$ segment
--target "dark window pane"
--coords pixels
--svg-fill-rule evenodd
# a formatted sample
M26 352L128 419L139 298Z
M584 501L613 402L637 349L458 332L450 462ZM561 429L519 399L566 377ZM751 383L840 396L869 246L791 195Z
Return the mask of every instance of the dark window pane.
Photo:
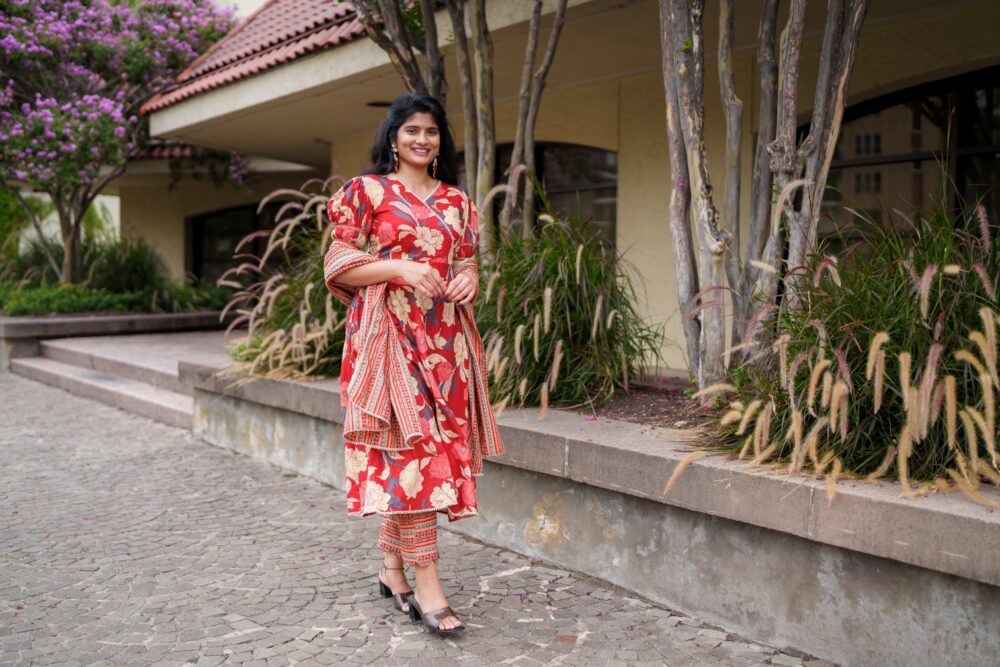
M197 278L214 283L225 271L238 263L233 257L237 244L247 235L257 230L271 228L276 213L281 203L270 204L259 216L254 206L246 206L223 210L197 216L189 220L190 235L188 240L190 244L191 272ZM241 251L261 256L266 239L256 239L254 243L244 245ZM244 281L250 281L252 277L244 275Z
M974 88L959 90L959 127L958 144L960 148L991 146L1000 145L1000 108L997 104L1000 93L1000 83L989 85L981 85Z

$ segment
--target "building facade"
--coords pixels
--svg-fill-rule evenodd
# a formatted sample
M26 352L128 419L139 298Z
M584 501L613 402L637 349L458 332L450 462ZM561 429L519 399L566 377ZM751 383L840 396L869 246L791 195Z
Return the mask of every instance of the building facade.
M988 26L1000 24L1000 4L992 0L882 0L871 2L849 91L849 106L833 167L825 234L843 219L843 205L881 215L883 211L930 206L940 191L942 169L955 180L964 196L983 196L997 220L997 168L1000 151L1000 44ZM684 369L683 342L666 214L670 187L666 139L657 0L570 0L564 31L541 104L537 128L542 176L556 206L592 220L596 230L611 240L633 268L644 318L664 327L669 340L663 350L667 369ZM402 82L383 51L365 37L349 3L317 0L270 0L184 73L175 89L147 104L154 136L308 166L323 174L353 175L363 168L375 130L385 115L383 105L404 90ZM208 239L222 245L226 211L247 205L195 188L171 195L151 185L122 190L122 225L154 241L176 273L187 268ZM488 0L487 13L495 47L495 94L499 163L513 138L530 3L519 0ZM743 152L744 183L749 183L757 117L755 45L759 0L736 2L734 64L738 95L744 103ZM712 6L706 17L706 145L717 192L722 196L725 130L715 64L717 14ZM812 2L803 46L800 98L801 120L808 123L826 3ZM446 104L459 147L463 134L454 58L449 56L447 77L453 88ZM443 9L437 16L442 43L448 45L452 27ZM552 20L553 2L546 2L542 26L544 36ZM742 221L749 216L749 187L743 187Z

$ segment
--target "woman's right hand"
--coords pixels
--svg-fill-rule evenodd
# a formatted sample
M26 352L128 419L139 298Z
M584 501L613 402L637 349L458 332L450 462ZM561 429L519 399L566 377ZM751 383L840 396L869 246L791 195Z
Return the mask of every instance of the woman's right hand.
M446 288L445 283L436 269L429 263L403 259L399 260L398 278L424 296L430 298L444 295Z

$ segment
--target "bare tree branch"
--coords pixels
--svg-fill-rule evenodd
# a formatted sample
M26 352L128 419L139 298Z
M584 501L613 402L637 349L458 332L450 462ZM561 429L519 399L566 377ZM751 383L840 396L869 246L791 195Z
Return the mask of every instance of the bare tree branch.
M392 29L391 18L387 16L385 4L392 6L396 3L377 2L373 0L357 0L353 3L359 20L368 35L388 56L402 78L408 91L429 94L424 82L404 29L400 37L401 21L395 23L396 31ZM387 32L383 32L377 22L374 12L377 7ZM398 18L398 5L396 14Z
M6 185L4 189L13 194L18 201L33 227L39 239L39 244L42 249L47 261L52 268L60 282L64 282L63 272L55 258L41 227L41 223L18 189Z

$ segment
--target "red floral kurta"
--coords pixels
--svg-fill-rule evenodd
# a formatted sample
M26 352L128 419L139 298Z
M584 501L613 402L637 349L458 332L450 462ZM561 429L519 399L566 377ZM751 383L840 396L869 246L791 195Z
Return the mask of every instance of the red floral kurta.
M416 410L419 426L408 435L395 421L380 442L362 441L363 428L355 441L345 432L348 512L363 515L445 510L451 520L477 515L473 453L470 449L470 346L454 304L444 297L426 298L400 280L385 282L384 309L391 324L388 335L397 337L385 348L402 351L398 366ZM431 263L447 283L453 276L453 263L461 266L474 255L479 236L476 210L461 188L442 183L423 201L393 176L367 175L348 180L328 204L333 238L361 248L367 234L367 254L377 259L407 259ZM388 382L395 360L369 359L362 355L368 323L363 319L364 298L373 298L369 288L354 291L348 314L341 380L342 402L350 408L345 398L359 362L380 364L373 374L379 384ZM327 256L327 284L336 294L335 274L350 268L350 258L339 266ZM360 409L356 422L369 417ZM394 356L382 351L369 356Z

